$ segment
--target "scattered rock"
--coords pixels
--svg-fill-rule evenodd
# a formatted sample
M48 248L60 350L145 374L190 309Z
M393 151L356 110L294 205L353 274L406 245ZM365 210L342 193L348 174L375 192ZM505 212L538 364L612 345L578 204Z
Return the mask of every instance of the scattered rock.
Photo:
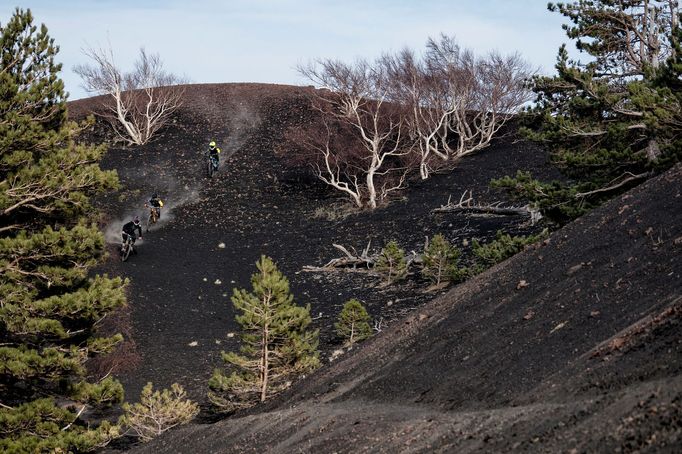
M529 286L529 283L525 280L520 280L517 285L516 288L518 290Z
M218 248L223 249L227 246L224 244L226 243L222 242L218 244Z
M230 332L229 334L228 332L226 336L229 338L233 338L235 335L235 333L234 332Z
M550 332L550 334L551 334L558 330L563 328L567 323L568 322L564 321L555 326Z
M569 277L570 276L574 274L582 268L585 264L584 262L580 262L582 263L573 266L568 269L566 273Z
M222 282L220 279L216 279L214 282L215 285L219 285L223 283Z
M193 341L189 343L188 346L193 347L194 347L198 346L198 342L197 341Z
M532 319L535 314L535 312L531 310L530 310L523 316L523 320L528 320Z

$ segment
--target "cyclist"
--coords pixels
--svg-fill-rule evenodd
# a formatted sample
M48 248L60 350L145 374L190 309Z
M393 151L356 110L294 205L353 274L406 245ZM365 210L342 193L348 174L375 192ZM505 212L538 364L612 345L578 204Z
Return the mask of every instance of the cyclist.
M146 205L144 206L152 207L156 212L157 219L160 219L161 211L162 206L163 208L163 202L156 192L154 193L148 201Z
M139 218L138 216L135 216L133 220L123 225L121 234L122 236L123 243L125 243L129 235L131 238L132 244L134 245L138 236L142 240L142 229ZM138 231L139 235L136 236L136 230ZM133 247L133 252L135 252L135 248Z
M219 161L219 154L221 153L221 149L217 146L215 141L211 141L209 144L208 153L209 151L209 157L213 160L214 164L214 168L217 172L218 169Z

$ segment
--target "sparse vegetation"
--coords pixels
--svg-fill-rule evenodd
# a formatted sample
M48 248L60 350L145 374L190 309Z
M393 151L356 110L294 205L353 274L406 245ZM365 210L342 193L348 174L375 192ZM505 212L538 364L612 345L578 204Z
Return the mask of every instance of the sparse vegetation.
M107 422L83 424L80 418L86 403L96 408L109 406L120 401L123 393L121 384L110 378L95 384L86 382L86 363L89 358L110 352L123 338L118 335L99 337L97 323L115 310L125 305L124 280L91 275L90 270L104 253L104 237L94 223L89 196L116 188L118 184L115 172L101 170L99 164L105 147L76 144L75 139L87 126L67 121L66 96L63 83L58 76L60 65L54 62L57 49L45 26L35 27L31 11L17 9L11 19L0 27L0 93L0 231L0 412L0 452L53 452L88 451L102 447L119 435L117 426ZM57 405L56 398L73 404L66 408Z
M251 278L253 290L235 289L232 299L235 308L240 314L235 317L242 330L240 337L242 344L239 354L232 352L222 352L222 358L230 367L229 376L217 369L209 382L209 399L221 410L230 411L251 406L287 388L295 377L310 372L319 366L318 350L318 331L308 329L311 319L309 306L302 307L295 304L289 289L289 282L270 258L263 255L256 265L258 270Z
M336 332L339 337L344 340L344 346L351 347L356 343L369 338L372 334L372 329L370 325L371 318L362 303L356 299L351 299L345 303L335 325Z
M404 250L399 247L398 243L394 240L391 240L380 252L379 257L374 268L376 271L383 275L385 279L385 283L389 285L406 277L408 270L407 263Z
M354 214L356 214L361 211L355 206L347 202L345 203L332 205L328 205L317 207L311 216L316 219L323 219L329 221L337 221L342 220Z
M437 287L444 283L461 280L466 277L467 271L458 267L458 260L461 254L459 250L451 245L449 241L441 234L436 234L426 246L423 256L423 262L422 275L432 281Z
M174 427L190 422L199 413L199 405L186 398L186 391L177 383L172 384L170 389L166 389L154 391L152 383L147 383L141 394L139 403L132 404L124 403L122 406L124 413L121 423L134 433L142 442L147 442Z
M474 255L478 258L477 270L480 272L514 255L523 250L526 246L536 242L541 238L547 235L546 230L537 235L519 236L514 236L498 231L496 240L483 244L479 243L475 238L472 242L472 248Z

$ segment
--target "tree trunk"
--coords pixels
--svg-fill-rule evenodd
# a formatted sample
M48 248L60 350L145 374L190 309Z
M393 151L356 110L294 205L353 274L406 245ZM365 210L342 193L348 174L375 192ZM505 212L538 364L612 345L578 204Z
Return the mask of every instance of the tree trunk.
M366 181L368 192L368 201L367 203L370 209L374 210L377 206L377 199L376 190L374 182L375 169L371 168L368 172L366 177Z
M262 337L261 369L261 389L260 400L261 402L265 401L267 394L267 390L269 374L269 351L268 347L269 339L269 335L268 324L266 323L263 328Z

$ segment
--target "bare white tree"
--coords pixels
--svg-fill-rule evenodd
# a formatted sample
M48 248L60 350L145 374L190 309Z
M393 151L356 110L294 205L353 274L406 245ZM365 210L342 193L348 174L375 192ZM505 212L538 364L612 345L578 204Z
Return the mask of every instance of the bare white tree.
M187 82L183 79L163 70L163 64L158 54L148 54L144 48L140 48L140 54L131 73L123 73L115 64L113 52L110 47L97 49L89 48L82 52L94 62L90 65L78 65L73 69L82 79L86 90L91 93L106 96L103 116L109 120L117 137L129 144L142 145L148 142L156 132L166 124L174 111L181 107L183 101L184 87L179 85Z
M320 140L309 140L306 144L319 152L314 164L318 177L324 182L348 195L359 208L375 209L390 193L403 188L409 167L402 164L401 159L411 153L410 147L405 147L403 119L394 106L386 101L387 92L386 79L380 68L364 60L357 60L354 65L332 60L320 60L305 67L299 67L299 72L316 84L326 89L318 98L315 107L321 113L326 135ZM349 140L339 142L337 128L352 133Z
M488 146L495 135L504 125L531 97L524 83L533 74L528 65L516 54L505 58L494 52L484 58L478 58L469 50L461 49L453 38L441 35L440 40L429 39L425 56L421 60L412 51L407 49L395 55L385 55L380 62L387 72L391 90L391 100L406 105L407 121L411 135L417 140L420 157L420 174L423 180L429 177L434 156L443 161L453 161Z

